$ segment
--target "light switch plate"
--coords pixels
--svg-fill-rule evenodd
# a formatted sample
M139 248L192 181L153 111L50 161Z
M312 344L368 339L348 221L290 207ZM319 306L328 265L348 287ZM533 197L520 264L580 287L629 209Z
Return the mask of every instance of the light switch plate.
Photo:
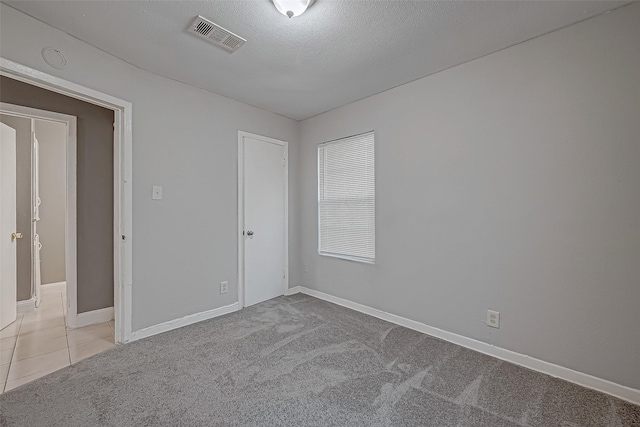
M152 200L162 200L163 197L162 192L163 194L163 190L162 186L153 186L152 191Z

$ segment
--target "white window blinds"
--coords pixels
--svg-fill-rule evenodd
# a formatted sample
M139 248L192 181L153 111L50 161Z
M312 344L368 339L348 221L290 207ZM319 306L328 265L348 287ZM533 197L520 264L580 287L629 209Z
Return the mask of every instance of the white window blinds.
M367 133L321 144L318 147L318 198L319 220L319 254L324 255L371 263L375 262L375 172L374 149L374 132Z

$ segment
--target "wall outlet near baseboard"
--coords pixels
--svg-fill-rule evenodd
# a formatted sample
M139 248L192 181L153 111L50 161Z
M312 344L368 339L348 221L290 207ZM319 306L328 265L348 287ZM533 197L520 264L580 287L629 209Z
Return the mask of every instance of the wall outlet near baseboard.
M163 187L161 186L153 186L152 189L152 200L162 200L163 196Z
M224 281L220 282L220 293L223 294L228 292L228 281Z
M491 327L498 328L500 327L500 313L496 311L488 310L487 313L487 319L486 324Z

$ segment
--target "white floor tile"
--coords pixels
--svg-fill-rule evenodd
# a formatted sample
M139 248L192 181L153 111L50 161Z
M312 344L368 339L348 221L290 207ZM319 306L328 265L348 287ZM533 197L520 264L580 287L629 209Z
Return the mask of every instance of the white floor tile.
M35 374L40 372L60 369L64 367L69 366L70 362L68 349L63 349L18 361L14 361L11 363L9 373L7 379L8 382L16 379Z
M9 370L9 365L1 365L0 368L0 383L2 383L6 382Z
M0 339L0 351L14 348L17 338L18 337L14 336L12 337L11 337Z
M18 316L17 321L0 332L0 393L8 391L69 365L72 359L74 363L114 347L114 321L66 331L66 292L57 292L55 287L43 291L41 305L33 312ZM58 291L63 287L56 285Z
M9 348L9 349L0 350L0 365L4 365L10 363L12 358L13 353L13 349Z
M9 391L34 380L40 378L49 374L56 371L62 368L53 368L46 370L42 371L23 377L13 380L7 381L5 387L5 392Z
M57 317L64 317L64 312L62 307L46 310L38 310L35 312L29 313L24 315L21 326L31 323L39 321L44 321L54 319Z
M22 332L18 335L22 338L32 338L37 339L46 340L62 336L66 336L66 326L56 326L54 327L48 328L40 330L36 330L28 332Z
M20 328L20 334L49 329L55 327L65 326L65 319L63 315L62 315L49 319L39 320L35 320L27 322L23 322Z
M12 362L15 362L21 360L67 348L68 347L66 336L61 336L47 340L43 340L31 338L18 337L16 347L13 353Z
M36 315L39 313L52 312L57 310L61 310L63 307L62 301L61 300L60 304L54 304L50 303L47 305L40 305L36 310L29 313L24 314L26 315Z
M104 323L98 324L76 329L69 330L67 335L69 347L77 346L98 339L113 337L113 331L106 322Z
M19 330L23 316L22 315L18 315L16 321L8 325L3 329L0 332L0 339L6 338L19 335L18 334Z
M75 363L79 361L89 357L100 353L111 348L116 347L112 336L104 339L100 339L88 342L88 343L69 348L71 363Z

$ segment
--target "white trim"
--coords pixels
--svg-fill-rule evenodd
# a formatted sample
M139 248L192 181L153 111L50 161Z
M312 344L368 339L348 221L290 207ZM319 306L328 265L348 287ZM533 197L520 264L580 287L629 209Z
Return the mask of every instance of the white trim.
M61 281L63 282L57 282L45 283L40 286L45 286L62 285L66 285L66 281Z
M321 299L413 330L430 335L478 352L539 372L617 397L635 404L640 404L640 390L635 389L551 363L470 338L446 331L412 320L322 292L301 286L297 286L289 290L288 295L294 294L296 289L301 293Z
M31 182L30 188L31 196L30 200L31 232L31 249L30 253L31 281L31 293L35 300L35 305L37 309L40 305L41 301L41 291L40 287L37 283L38 276L38 271L36 261L40 262L40 257L39 238L36 246L35 237L37 233L37 223L34 217L36 210L38 206L38 220L39 218L39 209L36 191L37 187L39 195L39 155L40 149L35 136L35 120L29 117L30 124L31 162ZM67 141L65 141L65 151L66 149ZM66 245L65 247L65 260L66 258Z
M245 307L245 298L244 267L244 245L245 241L243 233L244 229L244 138L247 137L265 142L283 146L284 150L284 189L285 195L284 218L285 222L284 231L284 240L285 244L284 253L284 260L283 296L287 292L289 285L289 202L288 180L289 180L288 142L246 132L242 131L238 131L238 238L238 281L237 285L239 310Z
M35 311L36 307L36 301L35 297L29 298L31 299L21 301L17 301L16 306L17 314L23 314Z
M110 109L114 111L114 277L115 340L119 343L130 341L131 332L132 306L132 143L132 103L48 74L0 57L0 74L39 87ZM126 236L125 240L120 236Z
M60 78L18 63L0 56L0 75L4 75L20 81L26 83L78 99L113 110L119 109L126 106L131 107L131 103L115 97L69 81Z
M299 293L303 293L303 287L301 286L295 286L295 287L287 289L284 295L287 296L293 295Z
M238 215L237 228L238 244L237 281L238 305L239 309L245 308L244 307L244 236L243 232L244 228L244 150L243 137L239 131L238 136L238 158L237 163L238 174L237 178L238 182L238 187L237 192L238 196L237 200L238 206Z
M65 178L66 182L65 219L65 269L67 293L68 297L67 326L71 328L76 328L77 304L77 181L76 177L77 169L77 117L55 112L0 102L0 111L6 114L30 119L32 124L32 139L33 141L34 120L41 120L65 124L67 131L65 144L66 156L66 171ZM36 268L34 264L36 255L32 244L31 264L32 278L32 295L39 306L41 289L34 285ZM32 240L35 229L34 214L35 201L32 196L31 206L32 228ZM32 182L31 188L33 196L34 185ZM38 171L32 171L32 176Z
M106 308L100 309L82 313L78 313L76 319L75 327L78 328L95 324L107 322L114 319L114 307L108 307Z
M172 320L135 331L131 335L131 341L133 341L144 338L179 328L210 319L238 311L239 309L238 303L233 303L233 304L210 310L185 316L181 318Z

